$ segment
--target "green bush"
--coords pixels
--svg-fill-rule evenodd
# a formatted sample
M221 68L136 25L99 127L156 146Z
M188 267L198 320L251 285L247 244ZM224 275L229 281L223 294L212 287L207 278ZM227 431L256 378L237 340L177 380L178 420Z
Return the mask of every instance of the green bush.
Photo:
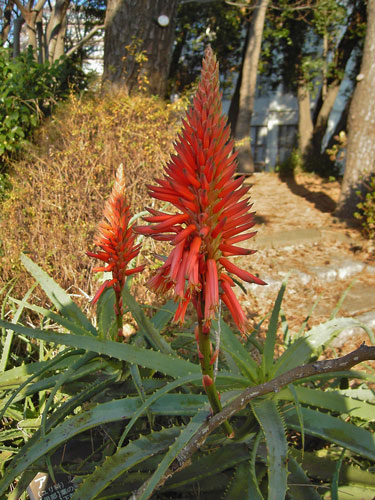
M302 160L301 155L298 149L293 149L293 150L289 157L276 166L275 170L279 175L281 177L291 177L297 172L301 172L303 163Z
M368 183L368 190L367 194L363 197L363 201L361 201L357 206L360 212L355 212L354 216L358 219L362 221L362 231L365 236L369 239L375 239L375 176L372 176Z
M4 169L10 158L23 147L27 139L43 117L51 113L52 108L58 99L66 97L72 87L81 88L85 86L87 82L83 73L68 59L62 59L52 64L48 63L39 63L35 60L34 53L31 47L25 52L16 58L12 58L8 49L0 46L0 168Z

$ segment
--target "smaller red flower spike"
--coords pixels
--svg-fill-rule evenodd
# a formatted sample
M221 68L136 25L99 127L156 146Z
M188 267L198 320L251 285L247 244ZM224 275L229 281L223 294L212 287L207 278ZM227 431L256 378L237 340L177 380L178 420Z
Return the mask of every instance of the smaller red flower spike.
M103 213L103 220L99 223L97 235L94 242L101 250L95 253L91 252L87 252L88 256L96 258L104 262L105 266L93 268L94 272L112 272L112 280L106 280L101 286L91 302L96 303L100 296L106 288L112 286L116 294L116 301L118 310L115 315L122 314L122 307L121 292L125 283L126 277L141 271L144 269L144 265L131 269L126 269L129 262L137 256L140 250L140 245L135 245L135 235L133 228L130 224L131 215L129 206L127 202L126 196L124 168L121 164L117 171L114 185L110 196L105 205Z
M222 114L221 95L219 89L219 79L218 64L212 50L208 46L203 61L201 78L196 95L183 123L183 128L175 145L175 153L165 168L164 178L156 180L157 186L149 186L150 195L159 200L171 203L176 209L175 214L149 209L151 215L144 220L152 226L142 226L135 228L139 233L152 236L156 240L169 241L174 247L166 261L149 281L149 287L159 293L163 293L172 288L179 303L174 319L183 322L188 303L192 302L197 309L198 321L203 320L202 334L209 331L210 322L215 316L221 298L227 306L240 330L246 332L246 318L232 288L235 284L230 274L251 283L266 284L262 280L232 263L227 257L242 255L251 255L255 251L236 245L254 236L255 232L248 232L254 225L249 198L244 198L250 187L243 185L244 177L233 178L238 166L226 117Z

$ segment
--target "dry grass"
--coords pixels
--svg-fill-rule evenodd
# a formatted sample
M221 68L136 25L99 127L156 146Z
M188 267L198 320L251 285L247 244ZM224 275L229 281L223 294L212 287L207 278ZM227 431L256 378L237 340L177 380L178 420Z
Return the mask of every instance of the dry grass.
M171 105L154 98L138 97L129 98L123 95L102 97L94 96L82 100L74 97L57 111L53 118L39 130L35 143L27 153L27 158L15 165L12 174L13 189L8 200L1 206L0 239L2 257L0 263L0 287L15 277L19 278L14 293L19 296L26 292L32 281L19 264L19 252L25 252L57 281L64 288L76 294L80 290L92 294L91 274L92 262L84 253L91 247L96 226L101 218L103 203L110 193L115 171L121 162L126 166L128 194L134 213L142 211L149 201L146 184L159 174L170 152L180 119L179 105Z

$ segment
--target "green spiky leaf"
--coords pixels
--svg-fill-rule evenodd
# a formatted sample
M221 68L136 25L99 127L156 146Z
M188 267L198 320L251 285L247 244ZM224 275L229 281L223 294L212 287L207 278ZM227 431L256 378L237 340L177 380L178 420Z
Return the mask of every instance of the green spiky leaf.
M90 337L86 337L70 334L62 334L50 331L30 328L20 325L16 325L0 320L0 325L11 329L16 332L32 338L36 338L61 345L65 345L83 349L112 357L123 361L127 361L145 367L153 369L172 376L177 377L190 373L200 373L199 367L189 362L179 358L150 350L141 349L128 344L120 344L116 342Z
M302 408L303 419L306 434L312 435L336 444L371 460L375 460L375 437L371 432L363 428L358 427L348 422L345 422L338 418L328 414L306 408ZM295 409L290 409L285 416L287 426L300 431L299 421Z
M285 429L283 420L275 402L268 399L258 402L253 402L251 405L254 413L263 431L267 448L268 474L268 500L278 500L285 497L287 489L287 460L288 448L285 433Z
M44 291L51 301L63 316L81 326L86 330L90 331L93 335L97 335L96 329L92 324L87 317L75 303L71 299L67 293L46 273L36 264L30 259L22 253L21 258L22 263L34 278L42 287Z

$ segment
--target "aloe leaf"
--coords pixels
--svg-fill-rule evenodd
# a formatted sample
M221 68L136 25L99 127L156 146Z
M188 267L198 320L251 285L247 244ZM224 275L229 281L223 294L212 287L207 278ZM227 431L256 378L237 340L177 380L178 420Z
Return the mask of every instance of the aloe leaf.
M5 430L3 429L0 435L0 442L10 440L16 439L22 437L24 437L23 433L21 430L11 429Z
M2 418L8 408L19 393L36 377L41 375L52 368L55 365L62 359L70 357L72 353L70 349L65 349L67 350L61 352L52 360L46 365L41 366L37 372L33 374L22 384L15 390L11 396L5 403L0 413L0 420Z
M259 487L260 481L259 475L257 469L257 455L260 442L263 437L263 431L259 430L255 438L251 455L250 466L249 473L250 471L251 481L252 487L254 491L254 498L257 500L265 500L261 492Z
M130 365L130 372L134 385L135 386L139 396L141 399L143 404L146 400L146 395L143 384L139 369L137 365L131 364ZM152 417L148 409L147 411L147 415L149 422L150 427L152 430Z
M344 291L341 295L339 299L332 312L331 311L330 319L334 319L339 311L346 297L350 290L353 286L356 281L356 279L354 279Z
M8 361L12 342L14 334L12 330L6 330L7 333L5 341L3 344L2 352L0 362L0 372L4 372L6 368ZM21 316L24 309L26 303L31 294L35 288L36 285L33 285L26 293L23 300L21 301L17 310L12 320L12 323L17 323ZM8 294L4 301L8 299ZM2 319L4 314L2 310Z
M98 354L91 352L87 352L82 358L78 359L74 364L62 373L59 376L45 403L41 419L40 429L42 438L45 436L46 430L46 422L49 409L53 402L56 394L63 384L68 381L70 377L76 373L81 367L88 364Z
M169 383L163 387L147 398L143 403L139 409L135 412L130 421L127 425L118 443L117 448L120 449L123 443L131 429L138 419L144 412L148 410L150 406L162 396L168 392L186 383L196 381L200 379L201 375L192 377L189 374L188 376L182 377L175 381ZM190 395L185 395L184 396L189 399ZM181 408L177 408L177 412L181 410Z
M254 384L256 384L258 379L258 366L246 349L224 321L221 321L221 346L230 356L233 359L243 375L247 378ZM213 322L214 326L216 322Z
M32 275L37 282L41 285L44 291L51 301L63 316L78 324L86 330L90 331L93 335L97 335L96 329L78 306L74 303L66 292L46 273L36 264L30 259L26 255L22 254L21 257L21 261L26 268Z
M271 373L273 367L275 346L277 336L277 332L278 322L281 306L282 301L286 286L286 281L284 281L280 289L274 305L270 319L265 342L262 360L262 368L264 380L268 380L268 378Z
M200 373L199 366L179 358L150 350L141 349L128 344L122 344L107 340L102 340L92 337L86 337L70 334L64 334L26 327L21 325L16 325L0 320L0 326L4 326L20 334L26 335L27 337L36 338L55 343L59 345L66 345L91 351L125 361L156 370L171 376L176 377L182 376L188 373Z
M263 431L266 443L267 449L268 477L268 500L275 500L284 499L287 489L287 461L288 447L285 433L285 429L283 420L275 402L271 400L266 399L260 402L255 401L251 404L253 412L259 423Z
M371 488L365 488L355 485L341 485L339 488L339 500L351 500L355 499L366 500L374 500L375 494L375 489Z
M302 408L305 433L324 439L337 445L348 449L358 454L371 460L375 460L375 436L371 432L347 422L342 421L340 418L334 417L328 414L306 408ZM294 409L290 409L285 415L287 426L300 431L298 418Z
M25 470L22 474L14 488L11 492L7 498L7 500L20 500L24 497L20 497L35 476L35 471L31 471Z
M133 316L137 323L140 330L139 333L144 335L150 343L154 348L160 350L161 352L170 354L174 352L170 345L166 342L152 322L148 319L140 305L136 302L134 298L130 293L125 285L122 292L124 302L131 312Z
M332 412L336 412L341 415L346 415L360 418L369 422L375 420L375 405L362 401L357 400L341 394L337 391L322 391L322 390L299 386L294 387L295 394L300 402L306 405L313 406L326 409ZM289 385L288 388L281 391L277 396L278 399L294 400L295 397L292 393L292 398L288 395Z
M338 318L316 326L306 333L304 337L300 337L293 342L275 363L272 372L272 378L277 376L298 366L310 361L312 357L317 358L336 336L345 329L351 327L364 327L361 323L351 318Z
M370 374L367 372L356 370L347 370L343 371L321 374L316 374L299 380L298 383L301 383L309 381L320 381L320 382L332 380L336 380L342 378L364 380L368 382L375 382L375 375Z
M208 414L208 405L200 410L196 414L181 432L166 454L165 454L158 467L150 479L141 486L140 491L139 500L147 500L152 494L160 481L173 461L178 458L179 454L206 419Z
M290 337L290 332L288 323L285 315L283 311L281 309L280 314L281 323L281 327L283 334L283 342L285 346L288 346L289 345L291 340Z
M297 461L291 456L289 456L288 467L290 474L288 478L289 493L294 500L322 500L320 495L319 495L315 486L313 485L303 469Z
M191 465L174 474L165 484L160 491L173 491L177 488L190 485L190 490L192 487L192 483L197 482L210 477L218 473L235 466L249 459L249 451L247 444L234 444L228 446L222 447L214 451L211 451L207 454L198 457L194 456L193 461Z
M339 494L338 490L339 484L339 479L340 471L342 466L345 453L346 449L343 449L339 459L337 462L335 472L332 478L331 487L331 500L339 500Z
M113 340L116 338L118 329L116 317L114 309L115 300L115 296L114 292L112 288L106 289L101 295L97 303L96 315L97 319L97 325L98 335L101 340Z
M251 474L249 474L250 466L249 461L241 463L237 466L232 480L229 486L221 500L231 500L240 498L244 500L263 500L263 496L259 496L259 491L257 487L253 484L253 479Z
M50 430L43 440L38 430L24 446L8 467L4 476L0 483L0 495L4 493L8 486L28 467L65 442L82 432L107 423L131 418L141 405L140 398L124 398L126 399L112 401L107 403L99 404L93 408L73 416ZM192 405L191 399L187 399L185 394L167 394L150 406L151 412L166 415L170 412L177 411L176 403L179 405L179 414L184 415L185 404L187 415L194 414L193 423L189 428L189 432L195 431L207 416L209 410L198 412L198 404L203 402L203 398L198 396ZM187 438L188 432L183 435ZM179 442L183 443L183 437Z
M22 301L12 298L12 301L19 304L23 303L26 308L36 312L51 320L55 323L60 325L72 333L79 335L88 336L86 335L93 336L92 331L89 331L78 324L65 317L55 313L50 310ZM96 335L97 333L95 329Z
M48 418L46 424L46 430L49 431L77 408L86 402L91 401L94 396L98 394L111 384L112 384L117 377L117 374L113 374L106 379L102 380L99 379L90 385L87 384L84 390L71 397L65 402L60 405Z
M337 393L341 395L346 396L352 399L363 401L367 401L368 403L375 404L375 394L374 390L372 390L362 385L362 386L354 388L354 389L351 388L334 391Z
M176 310L179 304L173 300L170 300L160 307L160 308L150 320L153 325L159 332L163 330L174 315Z
M6 415L10 417L11 408L9 407L10 403L16 403L28 397L55 386L56 382L58 381L59 375L54 375L52 376L43 378L22 388L12 397L12 401L6 401L7 409L3 409L3 402L0 403L1 413L5 412ZM95 373L102 372L106 369L105 365L106 363L102 360L98 360L92 362L70 374L67 384L70 384ZM112 377L113 371L109 370L109 377ZM67 389L70 386L66 385Z
M308 313L305 319L301 325L296 335L298 338L303 335L303 333L308 324L309 319L311 318L315 309L320 301L321 297L322 296L318 296Z
M32 363L24 364L20 366L10 369L6 370L5 372L0 374L0 389L3 390L9 389L18 386L31 376L36 374L46 366L48 372L48 366L50 362L56 360L56 357L51 360L45 361L39 361ZM63 369L71 365L71 361L68 356L68 358L59 358L55 366L54 364L54 369ZM73 356L81 356L84 351L82 350L76 350L70 353Z
M118 477L125 473L129 469L166 448L173 443L181 430L178 428L164 429L159 432L154 432L147 436L143 436L125 446L119 450L113 455L107 458L103 464L92 473L89 477L75 492L71 498L72 500L93 499L113 481Z
M330 481L336 469L337 460L321 456L320 452L306 452L302 455L301 451L291 447L290 454L301 464L304 469L308 472L309 476L317 478L324 481ZM375 491L375 478L374 473L366 470L363 470L358 467L343 463L340 470L339 480L341 484L355 484L367 488L371 488Z
M289 384L288 389L292 397L295 407L296 412L299 422L301 430L301 435L302 451L304 451L305 445L305 434L304 430L303 417L301 404L299 399L297 390L296 389L293 384Z

